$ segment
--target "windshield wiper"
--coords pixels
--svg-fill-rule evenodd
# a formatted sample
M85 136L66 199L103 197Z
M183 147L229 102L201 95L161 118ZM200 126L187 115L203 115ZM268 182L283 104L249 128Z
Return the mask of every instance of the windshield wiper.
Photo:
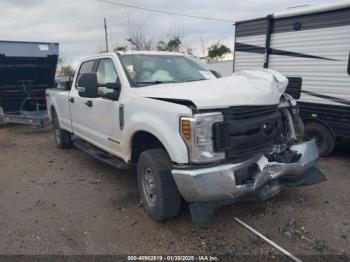
M140 84L157 84L172 83L178 83L174 81L138 81L135 83Z
M208 80L205 78L201 79L197 79L187 80L184 82L192 82L197 81Z

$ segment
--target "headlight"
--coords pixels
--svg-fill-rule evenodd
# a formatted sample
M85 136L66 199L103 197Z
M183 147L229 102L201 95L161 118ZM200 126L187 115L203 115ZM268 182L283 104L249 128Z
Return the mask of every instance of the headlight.
M221 160L225 158L225 153L221 152L214 152L213 145L213 123L223 121L223 116L221 112L211 113L197 114L192 117L182 117L180 123L180 131L183 138L187 146L191 163L208 163L217 161Z

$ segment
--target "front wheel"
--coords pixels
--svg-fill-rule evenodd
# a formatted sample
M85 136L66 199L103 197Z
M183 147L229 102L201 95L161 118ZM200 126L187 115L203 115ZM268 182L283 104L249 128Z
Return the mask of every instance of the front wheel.
M335 138L328 128L322 124L317 122L306 122L305 125L305 132L304 137L308 139L310 139L315 138L319 151L319 155L325 157L323 156L328 156L333 150L335 146Z
M57 114L56 111L53 110L52 115L53 129L55 141L58 148L63 149L67 149L72 147L72 145L71 134L68 132L60 128L60 127Z
M150 149L152 150L147 150L142 153L139 158L137 169L138 188L142 199L144 208L147 214L156 221L162 221L176 216L180 210L181 204L181 198L171 172L172 163L166 151L162 149Z

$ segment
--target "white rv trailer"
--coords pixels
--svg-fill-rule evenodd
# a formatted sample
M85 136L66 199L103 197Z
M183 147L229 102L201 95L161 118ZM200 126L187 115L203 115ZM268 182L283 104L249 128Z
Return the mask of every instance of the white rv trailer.
M305 124L305 136L316 137L321 155L327 155L333 150L336 138L350 138L350 17L350 1L324 6L298 8L272 14L262 18L237 22L235 29L235 54L234 71L249 69L260 67L275 69L287 76L290 81L287 91L298 100L300 111Z

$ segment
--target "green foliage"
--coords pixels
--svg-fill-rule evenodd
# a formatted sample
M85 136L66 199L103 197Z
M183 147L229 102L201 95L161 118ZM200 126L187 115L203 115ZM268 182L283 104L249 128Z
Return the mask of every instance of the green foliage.
M216 60L222 59L222 57L226 54L232 53L231 52L231 50L226 46L218 42L211 45L208 50L208 54L207 58L209 62L218 61Z
M179 51L179 49L182 43L179 36L174 36L174 37L170 39L167 43L164 41L159 41L157 45L157 50L162 51L169 51L173 52L175 51Z
M58 75L63 76L74 76L75 71L74 70L72 66L68 65L62 65L59 71L58 70Z
M175 37L169 40L167 44L167 49L170 51L179 51L179 48L182 43L179 37L180 36L175 36Z

